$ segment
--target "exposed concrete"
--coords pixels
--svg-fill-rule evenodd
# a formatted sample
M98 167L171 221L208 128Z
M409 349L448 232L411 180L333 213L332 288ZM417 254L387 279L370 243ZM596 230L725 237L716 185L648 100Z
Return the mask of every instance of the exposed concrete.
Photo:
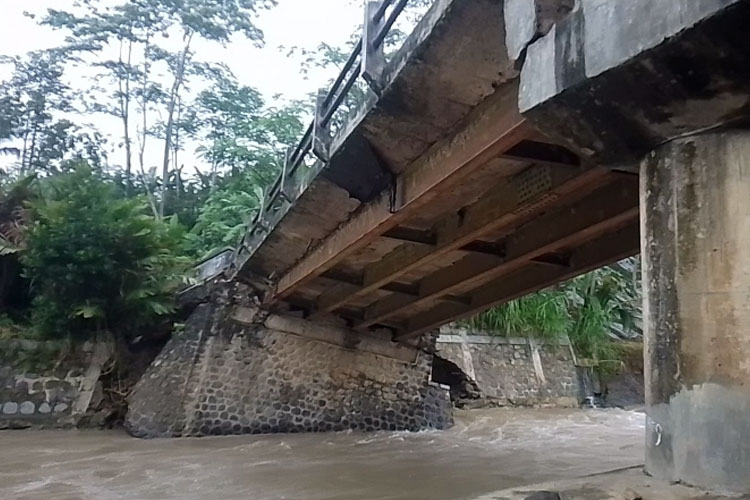
M641 196L646 394L648 418L647 435L647 471L657 477L705 487L750 493L750 308L750 131L709 134L677 140L656 150L641 163Z
M507 489L479 497L475 500L522 500L556 498L566 500L719 500L734 498L750 498L750 496L725 496L685 485L679 485L651 478L644 474L641 466L629 468L575 479L550 482ZM547 495L542 497L542 491Z
M715 127L746 120L750 112L750 40L746 35L750 4L742 0L580 0L571 14L555 25L549 33L529 46L521 74L519 110L544 132L566 142L578 151L591 156L600 163L624 165L637 161L651 149L667 140Z
M504 7L504 16L506 20L506 44L510 58L517 61L523 55L527 45L539 37L547 34L553 25L572 11L576 0L505 0Z
M321 342L348 349L353 349L410 363L416 363L419 352L415 347L399 344L391 341L389 332L384 332L385 336L379 337L368 332L358 332L345 328L340 328L323 325L299 318L271 314L263 324L270 329L296 335Z

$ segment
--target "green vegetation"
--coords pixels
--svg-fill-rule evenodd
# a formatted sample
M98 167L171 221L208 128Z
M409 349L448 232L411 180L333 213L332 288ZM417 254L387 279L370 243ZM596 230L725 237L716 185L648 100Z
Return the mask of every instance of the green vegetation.
M617 363L621 357L619 346L621 339L630 339L640 336L641 307L638 258L631 258L592 272L550 289L515 300L489 310L461 323L470 328L504 336L533 336L549 338L569 337L575 350L580 357L592 359L601 364Z
M79 165L72 171L49 179L41 185L44 195L29 204L33 222L26 234L25 250L21 258L26 277L31 281L33 294L33 322L41 335L48 338L77 336L85 340L105 330L126 337L136 335L143 326L153 324L157 318L173 312L173 296L191 260L179 255L183 229L174 217L167 221L160 221L149 215L146 203L140 198L125 198L118 196L114 186L95 175L87 165Z
M53 368L57 362L61 359L62 353L66 351L66 343L62 340L43 342L36 342L30 339L36 337L30 326L18 322L3 314L0 318L0 362L17 367L26 371L39 372Z
M303 103L279 100L269 104L257 89L240 83L227 66L199 59L195 47L208 44L224 45L238 37L260 46L264 38L253 22L259 10L273 7L275 0L155 0L121 1L85 0L65 10L50 10L37 21L65 34L65 41L58 47L15 57L0 57L0 64L9 70L9 78L0 83L0 158L5 169L0 172L0 315L15 326L0 325L0 339L37 338L82 341L106 332L126 344L170 325L174 292L186 279L190 263L217 250L238 244L262 199L263 191L279 172L287 148L296 144L311 111ZM615 339L638 331L639 309L637 274L632 259L488 311L465 322L468 326L502 335L569 336L579 355L604 362L617 358ZM306 68L327 68L336 74L352 49L324 45L313 51L291 50L307 57ZM334 127L365 98L367 90L359 81L333 119ZM107 116L116 126L105 136L86 120L94 116ZM89 85L75 90L69 86L71 72L87 75ZM428 2L412 1L405 17L407 25ZM185 164L186 150L208 165L204 171ZM405 35L394 29L385 43L389 54ZM149 164L149 153L158 148L158 164Z
M556 338L567 331L571 327L572 321L568 311L566 298L564 294L548 291L543 291L510 302L500 307L496 307L462 322L463 325L475 330L483 331L502 336L530 336L548 338Z
M276 5L273 0L149 0L109 2L93 0L50 10L36 21L66 34L61 46L16 57L0 57L0 65L11 76L0 83L0 278L0 314L10 324L0 328L7 352L22 339L56 340L65 346L104 335L114 335L120 348L140 339L161 338L173 319L175 291L188 280L192 262L217 249L237 244L260 202L264 188L280 170L284 151L298 141L307 112L298 102L267 103L256 89L239 83L227 66L199 59L196 47L208 44L222 45L243 38L258 46L263 44L262 32L254 25L258 12ZM87 120L106 115L113 125L104 136ZM184 163L188 148L192 158L201 158L211 169L205 172ZM89 79L82 89L70 87L71 73ZM155 149L159 151L158 165L151 164Z

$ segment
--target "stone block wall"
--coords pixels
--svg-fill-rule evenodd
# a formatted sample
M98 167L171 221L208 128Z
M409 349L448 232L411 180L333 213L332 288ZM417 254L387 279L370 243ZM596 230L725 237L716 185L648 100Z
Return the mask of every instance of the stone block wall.
M437 341L437 354L455 364L475 383L483 399L498 405L574 407L578 405L578 392L579 386L574 357L568 341L554 342L523 338L509 338L485 335L470 335L468 331L463 329L444 327Z
M419 430L429 428L446 428L452 424L451 409L447 388L430 381L432 355L420 349L400 346L384 339L362 338L361 334L315 324L300 319L279 317L256 317L257 310L213 303L200 304L189 319L183 332L174 336L131 392L126 427L134 435L140 437L196 436L253 433L338 431L343 430Z
M34 426L53 427L67 426L73 423L72 413L81 393L85 381L86 359L90 356L93 346L88 345L81 359L66 363L63 367L32 372L19 366L15 358L24 352L30 353L45 346L41 343L26 341L13 341L11 345L4 345L0 357L0 429L13 428L22 428Z

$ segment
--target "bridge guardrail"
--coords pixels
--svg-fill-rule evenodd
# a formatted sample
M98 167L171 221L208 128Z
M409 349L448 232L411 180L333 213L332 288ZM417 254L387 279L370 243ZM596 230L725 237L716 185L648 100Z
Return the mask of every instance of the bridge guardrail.
M305 131L297 146L289 149L284 160L281 173L265 191L260 206L249 224L249 228L235 252L233 261L227 265L234 264L235 268L241 267L238 263L242 257L249 259L262 241L254 245L248 245L248 239L262 233L269 234L284 214L279 208L279 201L290 206L304 190L304 187L291 181L312 152L319 166L325 165L329 161L332 138L331 120L339 109L359 77L363 78L371 90L377 95L381 94L385 59L384 43L388 34L410 0L380 0L368 1L365 7L365 20L363 33L330 89L321 89L317 97L314 118Z

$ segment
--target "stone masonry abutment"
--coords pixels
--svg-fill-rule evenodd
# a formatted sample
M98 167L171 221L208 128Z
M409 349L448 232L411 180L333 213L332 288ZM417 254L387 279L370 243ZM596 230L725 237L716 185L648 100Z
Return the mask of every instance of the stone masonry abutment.
M349 330L311 322L297 317L268 314L256 308L237 304L226 290L212 296L211 300L198 306L188 320L183 331L174 335L131 393L126 427L132 435L146 438L163 437L354 430L414 430L447 428L453 423L448 388L431 382L432 355L424 349L397 344L386 339L354 333Z
M660 478L706 487L742 492L750 491L750 293L750 131L730 131L704 134L673 141L654 150L641 164L641 203L647 420L647 472Z

